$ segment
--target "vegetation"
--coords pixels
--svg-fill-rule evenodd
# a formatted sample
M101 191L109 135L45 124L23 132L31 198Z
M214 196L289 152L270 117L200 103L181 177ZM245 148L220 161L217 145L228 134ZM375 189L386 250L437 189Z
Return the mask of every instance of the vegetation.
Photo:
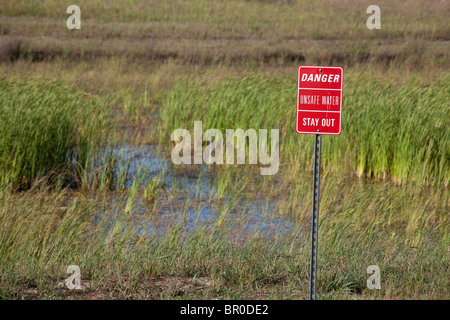
M297 65L341 65L344 69L343 124L341 136L324 137L322 151L323 174L321 178L318 293L320 299L448 299L449 231L449 105L448 4L440 0L425 5L420 1L378 1L382 11L382 30L366 29L367 4L356 1L134 1L78 1L82 15L82 30L68 30L63 23L69 1L8 1L0 3L0 218L0 299L308 299L312 163L313 137L294 133ZM175 166L170 163L170 135L175 128L192 129L194 121L201 120L204 128L280 129L280 169L276 176L260 176L255 165ZM68 290L63 284L69 264L81 267L82 290ZM382 290L367 290L367 266L375 264L381 268Z
M102 125L105 121L103 107L97 99L86 99L83 94L63 85L55 83L47 84L30 81L26 82L9 81L3 78L0 83L0 98L2 102L0 106L0 185L5 186L10 186L14 189L25 189L30 187L35 180L46 178L65 184L75 181L80 177L80 172L86 169L91 155L99 145L101 141ZM66 175L72 173L72 178Z
M167 226L161 236L136 236L138 225L131 223L132 218L125 218L122 211L127 201L126 197L116 197L112 206L107 194L101 193L94 197L61 193L57 197L44 188L19 195L2 192L0 248L2 283L1 298L68 298L175 299L182 297L189 299L242 299L246 298L305 299L308 291L309 241L306 233L289 234L288 241L269 239L252 234L242 240L246 224L244 220L229 220L230 224L212 229L204 225L188 233L184 221ZM325 219L320 232L320 272L318 285L320 298L384 298L441 299L446 298L448 255L444 242L436 242L438 229L421 228L431 219L424 214L417 218L417 226L424 231L421 241L412 246L403 230L414 233L415 226L389 225L389 219L395 220L399 211L404 215L410 215L408 204L418 200L403 196L403 190L394 193L385 186L373 187L367 192L362 189L348 191L350 195L328 213L331 191L327 186L323 198ZM66 267L72 264L80 265L83 290L72 292L64 287L63 280L67 278ZM382 270L383 283L380 291L366 290L367 266L377 264ZM413 214L420 214L425 208L416 203ZM102 213L93 224L91 215L100 209ZM379 223L389 228L380 235ZM384 212L381 217L376 215L376 206ZM397 199L389 204L388 198ZM340 188L339 183L330 188Z
M444 1L434 1L425 5L419 0L395 1L381 0L376 4L382 8L382 29L370 31L366 26L368 2L348 0L344 3L329 0L273 1L191 1L136 1L78 1L77 5L81 8L82 24L81 30L66 30L64 20L70 1L49 0L38 2L27 0L23 1L4 1L0 6L1 13L7 17L0 21L4 42L8 41L3 53L9 59L26 58L34 61L53 60L58 58L91 60L100 57L124 56L131 60L139 60L144 63L174 59L186 64L223 65L249 64L255 66L271 64L281 65L292 64L317 65L350 65L372 63L380 65L403 64L411 69L444 68L449 65L448 43L450 28L446 14L450 6ZM46 17L37 22L32 17Z
M450 99L449 91L450 79L448 75L437 81L426 83L411 80L401 84L351 72L345 76L343 119L342 136L325 140L323 152L324 167L342 170L349 168L359 176L382 178L388 176L399 182L412 180L421 183L431 182L437 185L448 185L450 177L450 133L446 128L450 127L450 110L446 104ZM241 77L226 80L217 85L212 86L204 81L193 82L189 80L178 83L170 93L162 108L161 118L163 122L162 131L171 132L177 128L188 128L192 133L194 120L202 119L204 128L216 128L224 132L228 128L279 128L282 144L280 154L285 162L298 162L302 171L309 166L312 145L310 137L296 135L294 126L296 114L292 110L297 94L295 90L296 79L268 79L264 77Z

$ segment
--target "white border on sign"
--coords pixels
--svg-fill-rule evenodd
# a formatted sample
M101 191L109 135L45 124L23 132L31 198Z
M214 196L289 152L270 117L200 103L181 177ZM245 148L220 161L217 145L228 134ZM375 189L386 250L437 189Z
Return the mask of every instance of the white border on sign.
M341 134L342 114L342 104L343 72L343 67L335 67L313 66L299 66L298 71L297 97L297 107L296 124L295 129L297 134L309 134L332 135L337 135ZM310 110L299 110L299 98L298 94L300 89L317 90L340 90L340 111L332 111L314 110L308 111ZM324 112L329 113L327 112L339 113L339 132L337 133L308 132L300 131L297 130L299 118L299 112L303 111L308 112ZM341 69L341 89L334 89L312 88L300 88L300 69L303 68L311 68L334 69Z

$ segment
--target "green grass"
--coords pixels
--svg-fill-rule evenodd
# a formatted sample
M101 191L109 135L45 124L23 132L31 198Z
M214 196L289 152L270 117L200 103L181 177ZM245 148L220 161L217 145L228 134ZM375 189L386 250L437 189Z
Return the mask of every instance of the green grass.
M372 2L368 1L347 1L340 3L328 0L302 1L287 2L283 1L195 1L191 0L177 1L141 1L135 0L93 1L81 0L76 3L81 9L82 20L129 22L158 22L177 23L182 25L170 27L187 31L187 24L194 24L188 33L200 38L212 36L221 33L237 36L255 38L264 37L273 37L289 39L303 39L308 38L323 39L368 39L375 38L382 39L388 37L396 38L400 37L438 39L448 39L449 25L445 13L448 9L446 2L435 2L425 5L419 1L408 1L396 2L381 0L377 3L382 13L382 29L376 32L366 28L366 21L369 16L365 11ZM73 3L69 1L48 0L39 2L28 0L24 1L5 1L1 9L3 15L12 16L31 16L59 18L66 16L66 8ZM200 27L207 24L206 30Z
M104 106L99 100L88 97L75 89L59 83L48 83L32 81L9 81L3 78L0 82L0 184L15 189L25 189L30 187L34 181L41 179L50 179L51 184L58 182L64 185L71 182L75 182L81 175L82 171L86 169L91 156L101 142L105 121L105 113Z
M6 191L0 191L0 250L1 298L81 298L85 297L150 299L243 299L248 298L303 299L307 297L308 287L309 245L308 232L289 236L287 240L262 238L254 233L243 239L244 221L236 220L217 228L201 225L193 232L187 232L184 221L170 225L161 236L136 236L137 227L131 215L123 215L128 206L127 195L115 196L115 201L111 202L108 194L86 195L51 191L42 187L16 196ZM321 299L373 298L447 299L448 235L439 239L437 227L425 228L420 245L412 243L401 225L393 224L383 231L379 224L382 220L396 214L399 209L407 209L409 198L403 193L392 194L389 189L381 192L371 189L354 189L332 213L325 205L320 231L318 291ZM90 288L81 292L69 291L58 284L69 276L64 271L71 264L80 265L82 284L89 284ZM382 290L370 290L366 288L367 266L375 264L381 268ZM327 185L323 202L328 204L332 189L341 187L341 181ZM374 205L383 205L381 217L377 217ZM92 212L102 211L101 218L92 218ZM381 201L385 196L399 199L392 202ZM174 282L181 280L188 288ZM421 208L417 207L414 212L420 213ZM369 227L361 228L368 223Z
M359 73L347 72L344 76L342 132L340 136L324 138L322 159L326 170L350 171L354 175L379 178L390 177L397 182L406 182L431 183L438 186L448 185L450 177L450 137L447 129L450 125L450 110L448 106L450 95L447 89L450 85L450 76L444 76L439 80L427 83L412 79L400 83L379 78L375 78ZM182 81L175 85L164 102L161 114L162 123L160 132L171 132L178 128L186 128L193 131L193 121L203 121L203 129L216 128L224 132L229 128L255 128L280 129L280 154L282 162L296 163L301 171L310 167L312 148L311 136L295 134L296 78L287 79L262 76L228 78L218 84L210 84L206 81Z
M343 134L324 138L322 152L323 170L321 181L318 290L320 299L449 299L448 287L449 243L449 88L447 39L449 34L447 2L380 1L382 30L366 29L368 1L136 1L80 1L82 30L66 30L64 22L69 1L7 1L0 3L0 177L0 299L307 299L309 285L310 223L313 137L295 134L296 74L298 65L344 65ZM134 160L124 148L117 156L112 148L122 143L137 148L160 141L162 149L169 149L171 131L182 126L191 130L194 120L203 120L203 128L280 128L281 167L274 177L261 177L257 166L221 166L199 173L198 167L171 168L173 173L191 176L209 174L215 191L206 200L200 197L202 177L191 194L175 181L175 187L164 188L165 173L145 181L151 173L131 167ZM268 239L255 230L244 236L249 220L246 201L267 205L282 218L290 219L299 229L293 235L281 230ZM65 271L70 264L80 265L82 283L90 287L80 292L68 290L60 283L69 276ZM375 264L381 268L381 290L367 290L367 266ZM173 215L181 219L164 226L159 235L142 233L151 223ZM206 206L214 207L210 225L196 220L197 229L191 233L187 227ZM78 189L60 188L70 184Z
M295 81L284 77L260 75L242 79L217 73L213 68L187 84L182 81L168 91L161 109L161 136L164 144L173 128L193 125L193 119L204 120L204 127L281 128L281 154L285 163L276 177L255 177L253 167L235 166L214 169L214 183L219 192L208 201L220 202L223 207L214 226L202 225L193 233L188 232L186 222L172 224L159 236L138 236L140 228L152 219L164 205L183 212L183 208L201 209L204 203L195 198L183 196L181 190L163 191L154 179L143 185L139 182L147 172L139 172L130 183L129 166L132 160L121 154L120 166L112 153L89 150L90 159L80 178L82 190L72 191L37 186L27 191L12 193L5 189L0 192L0 294L1 298L52 299L56 298L213 299L306 299L308 290L309 231L267 239L255 232L242 239L246 223L245 219L231 219L231 210L240 210L237 199L256 199L274 205L276 213L295 219L299 226L307 226L311 210L311 139L294 133ZM358 172L358 145L350 141L357 135L347 125L340 137L326 137L323 150L324 170L322 175L319 248L319 297L323 299L398 299L448 299L446 273L448 262L448 193L445 177L435 181L433 168L449 167L431 152L428 162L422 162L420 167L429 170L429 186L415 170L408 170L408 179L418 182L395 185L387 179L381 183L353 178ZM382 129L370 124L371 117L386 118L399 116L389 109L391 102L404 110L411 104L422 116L411 118L439 144L446 146L448 137L438 134L434 126L425 127L425 120L434 117L444 122L442 103L448 100L445 90L448 75L425 82L409 79L384 83L379 78L369 81L354 70L346 73L344 96L344 118L347 122L354 117L376 132ZM5 81L8 85L17 84L15 89L4 91L19 109L28 106L20 98L28 97L27 101L39 101L40 93L53 103L39 104L48 118L48 129L64 123L58 116L57 106L65 107L74 93L72 87L54 83L46 93L48 83L41 80ZM116 90L112 112L119 112L119 119L136 125L127 138L137 147L148 142L146 122L141 122L147 108L147 92L156 92L156 88L146 88L146 81L142 81L140 90ZM83 283L92 286L81 292L70 291L57 284L67 278L66 268L70 264L80 265ZM382 290L368 290L366 269L371 263L381 267ZM92 119L91 107L100 101L76 90L77 106ZM367 142L367 154L374 159L379 153L381 139ZM397 117L400 128L423 140L421 131L414 131ZM100 97L105 94L95 75L90 81ZM146 200L149 210L138 216L137 211ZM31 124L27 127L42 133L46 127L40 125L35 128ZM120 141L118 130L116 136L110 135L108 141ZM346 112L363 108L363 115ZM405 146L417 149L411 138ZM375 112L373 106L380 106L384 112ZM431 109L419 108L423 102ZM344 145L342 154L335 150ZM116 120L107 118L109 126ZM390 131L391 137L402 136ZM77 73L68 72L75 80ZM67 107L69 114L77 112ZM23 130L19 136L28 137ZM407 163L421 160L413 158ZM53 145L45 139L49 148Z

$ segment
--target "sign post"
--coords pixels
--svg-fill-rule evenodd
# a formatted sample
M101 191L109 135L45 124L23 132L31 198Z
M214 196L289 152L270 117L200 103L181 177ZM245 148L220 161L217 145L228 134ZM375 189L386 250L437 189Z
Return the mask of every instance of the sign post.
M297 118L296 128L296 132L300 134L315 134L314 157L313 182L313 192L311 234L310 286L310 300L316 300L317 259L318 249L319 204L320 176L321 146L321 135L339 135L341 131L342 86L343 81L343 69L340 67L323 67L299 66L298 73Z
M319 199L320 177L320 169L321 147L321 136L318 134L315 135L314 158L314 167L313 172L314 176L313 181L313 209L312 213L311 234L311 250L310 273L310 300L316 300L316 286L317 264L318 236L319 207Z

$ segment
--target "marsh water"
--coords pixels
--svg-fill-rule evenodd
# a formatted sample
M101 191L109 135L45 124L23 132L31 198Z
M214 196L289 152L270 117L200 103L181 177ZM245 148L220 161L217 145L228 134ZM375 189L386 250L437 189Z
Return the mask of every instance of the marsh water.
M170 158L159 149L157 145L140 145L122 144L114 149L113 153L117 160L116 175L121 171L127 171L126 189L131 189L135 179L139 178L139 182L144 189L150 179L157 179L162 186L154 203L147 203L140 194L136 196L133 206L132 215L134 224L138 229L139 235L147 236L156 235L163 232L169 227L178 223L183 225L188 232L200 227L212 228L219 225L227 225L236 231L238 237L244 237L250 234L272 239L278 239L291 236L301 229L290 215L279 215L275 210L282 200L270 199L248 195L244 191L238 195L225 193L218 183L214 165L196 165L194 170L181 170L171 162Z

